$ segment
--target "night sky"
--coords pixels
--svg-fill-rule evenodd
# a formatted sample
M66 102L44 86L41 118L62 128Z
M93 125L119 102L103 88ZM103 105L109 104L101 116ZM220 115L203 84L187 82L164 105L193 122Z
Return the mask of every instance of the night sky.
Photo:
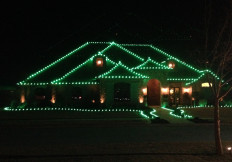
M177 57L191 60L191 56L199 46L199 42L202 41L202 35L204 11L204 0L191 0L190 2L185 0L155 1L155 4L144 2L124 3L117 1L108 1L104 3L92 3L92 1L81 3L77 0L77 4L65 3L65 4L56 2L52 3L41 1L34 2L30 4L25 2L2 4L0 11L0 65L1 72L0 85L12 85L24 79L29 75L34 72L87 41L114 41L118 43L150 43L170 53Z

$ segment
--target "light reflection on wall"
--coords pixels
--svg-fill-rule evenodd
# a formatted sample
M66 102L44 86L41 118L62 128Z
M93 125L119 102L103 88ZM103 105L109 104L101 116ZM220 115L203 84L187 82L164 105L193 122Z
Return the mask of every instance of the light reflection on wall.
M169 91L169 88L162 88L161 91L162 95L167 95Z
M20 101L21 103L25 103L25 94L23 92L21 95Z
M51 100L50 101L54 104L56 102L55 98L55 94L53 94Z
M144 101L144 97L140 95L139 98L139 103L143 103Z
M102 103L102 105L105 101L105 97L106 96L102 95L100 97L100 103Z

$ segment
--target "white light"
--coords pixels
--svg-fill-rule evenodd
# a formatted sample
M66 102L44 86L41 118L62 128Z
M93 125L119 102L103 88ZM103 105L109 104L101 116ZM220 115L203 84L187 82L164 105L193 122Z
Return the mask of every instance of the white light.
M144 88L142 89L143 95L147 95L147 88Z
M189 93L190 91L190 89L188 88L184 88L184 93Z
M98 65L101 65L102 63L101 59L100 61L99 59L97 62Z
M232 150L232 147L227 147L227 150L230 151Z

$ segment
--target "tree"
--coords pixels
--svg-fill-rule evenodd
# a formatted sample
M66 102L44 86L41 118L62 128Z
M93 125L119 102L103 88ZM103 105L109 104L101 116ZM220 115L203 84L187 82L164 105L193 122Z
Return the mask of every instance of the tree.
M231 65L232 59L232 0L225 0L220 2L220 4L215 4L211 1L206 0L206 5L205 28L205 32L204 53L205 59L204 61L207 68L211 69L215 73L208 72L207 77L209 85L212 91L214 103L214 116L215 134L215 138L216 154L223 155L223 150L221 138L220 127L220 112L219 114L220 103L228 94L232 89L232 69Z

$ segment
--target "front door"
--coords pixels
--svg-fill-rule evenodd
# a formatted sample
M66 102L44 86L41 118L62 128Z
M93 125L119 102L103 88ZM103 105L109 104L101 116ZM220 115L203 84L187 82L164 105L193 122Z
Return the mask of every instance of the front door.
M147 102L149 106L160 106L160 82L156 79L152 79L148 81L147 88Z
M179 105L180 103L180 88L178 87L172 87L171 89L170 87L169 93L170 99L169 103L170 101L170 105Z

